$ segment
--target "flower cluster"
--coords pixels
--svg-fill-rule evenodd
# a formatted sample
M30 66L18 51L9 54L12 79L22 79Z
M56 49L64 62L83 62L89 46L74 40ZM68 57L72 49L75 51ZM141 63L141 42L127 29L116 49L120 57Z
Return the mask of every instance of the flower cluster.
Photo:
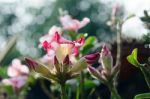
M99 57L99 53L91 54L92 55L87 55L81 58L80 58L77 62L76 57L79 53L79 48L84 45L85 41L85 38L83 37L79 38L79 39L74 41L68 40L61 36L62 32L62 30L64 29L70 31L76 31L81 28L83 27L91 21L87 18L84 18L81 22L75 19L72 19L71 16L67 15L60 17L60 22L61 22L63 26L63 29L62 28L55 26L51 27L48 34L40 38L39 42L39 46L43 48L46 52L46 54L41 60L42 62L46 64L46 66L38 62L31 59L32 58L27 58L25 59L29 66L31 70L35 70L34 71L39 73L46 78L50 80L53 80L59 83L64 82L69 79L77 75L90 64L94 62Z
M75 56L79 53L79 49L84 43L84 38L80 38L79 40L73 41L66 40L66 39L62 37L58 31L55 31L54 35L51 36L50 39L45 39L45 41L41 42L40 43L44 49L45 49L47 53L46 55L48 62L47 66L44 65L29 58L26 58L26 62L27 62L30 68L36 72L40 73L40 74L48 79L51 79L57 82L62 82L64 78L64 82L65 81L72 78L73 77L79 74L79 72L86 68L88 65L89 64L93 62L99 57L99 53L97 53L89 55L82 57L78 62L75 58Z
M7 72L7 73L10 78L6 79L3 79L2 82L3 84L7 86L7 85L11 85L15 91L17 91L24 86L27 80L29 71L28 67L24 65L22 65L20 60L18 59L14 59L12 62L11 66L8 67Z

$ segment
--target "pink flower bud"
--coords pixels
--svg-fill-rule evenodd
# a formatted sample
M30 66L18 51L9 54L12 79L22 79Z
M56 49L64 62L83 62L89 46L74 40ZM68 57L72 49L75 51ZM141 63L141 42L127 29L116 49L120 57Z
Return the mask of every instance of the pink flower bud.
M85 60L86 58L87 63L92 64L93 63L98 59L99 59L100 54L99 53L96 53L92 54L84 56Z
M30 69L34 69L35 71L35 69L38 64L39 63L37 63L31 59L29 58L25 58L25 60L27 63Z
M115 4L112 9L112 16L116 16L119 10L119 4Z

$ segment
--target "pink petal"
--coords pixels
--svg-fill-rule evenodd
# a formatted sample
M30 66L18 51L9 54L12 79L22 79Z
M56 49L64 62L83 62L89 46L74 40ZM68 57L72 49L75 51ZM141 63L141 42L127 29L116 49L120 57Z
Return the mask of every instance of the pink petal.
M61 34L62 30L61 28L54 25L55 26L52 26L49 30L48 34L51 36L52 36L56 33L54 32L59 32L57 33Z
M90 19L88 18L84 18L80 23L79 29L80 28L81 28L87 25L90 21Z
M15 77L19 75L20 74L19 70L18 70L15 68L11 66L9 67L8 68L7 72L8 76L13 77Z
M100 54L99 53L96 53L92 54L84 56L85 60L86 58L87 63L91 64L95 62L98 58L99 60Z

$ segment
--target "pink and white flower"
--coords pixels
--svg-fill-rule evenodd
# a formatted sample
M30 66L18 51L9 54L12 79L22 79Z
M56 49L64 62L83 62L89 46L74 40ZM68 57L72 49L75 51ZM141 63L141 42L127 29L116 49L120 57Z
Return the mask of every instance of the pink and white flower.
M61 83L61 81L65 81L72 78L73 77L77 75L84 69L89 65L96 61L99 57L100 56L99 53L97 53L85 56L81 58L77 61L75 57L79 52L79 48L83 45L85 41L84 38L80 38L79 40L73 41L68 40L62 37L58 31L56 31L54 35L52 35L50 39L46 39L45 41L41 42L42 47L43 47L46 52L46 54L43 59L45 60L43 61L48 61L48 63L46 64L42 64L38 62L33 60L30 58L25 58L25 60L27 63L30 69L40 74L44 77L50 80L53 80L59 83Z
M29 71L28 67L24 65L22 65L20 60L19 59L15 59L11 62L13 63L8 67L7 72L7 73L10 78L4 79L2 81L3 84L7 86L7 85L11 85L14 89L14 91L18 90L24 86L27 80Z
M49 30L48 34L47 34L43 36L39 39L39 47L42 47L42 45L45 41L50 42L52 41L52 37L54 36L55 32L59 33L60 35L62 33L62 29L61 28L54 25L55 26L52 26Z
M27 75L29 72L29 70L27 66L21 64L21 61L18 59L14 59L12 62L11 66L9 66L7 72L8 76L12 77L16 77L22 75Z
M17 90L21 88L25 85L26 82L28 77L26 76L17 76L19 77L14 77L6 79L4 79L3 78L2 83L7 86L8 85L9 86L10 85L15 89L13 90Z
M77 20L78 19L74 19L69 15L65 15L60 17L60 21L62 25L65 30L73 31L77 31L87 25L90 21L90 19L89 18L85 18L81 21Z
M44 42L41 43L43 48L47 51L46 55L42 58L42 61L45 62L50 62L51 64L53 57L54 59L55 54L57 57L59 61L60 59L61 63L62 61L66 55L69 55L70 57L75 56L77 56L79 52L79 48L84 44L85 40L84 38L80 38L79 40L74 41L70 41L65 39L56 31L54 35L50 37L52 38L48 40L47 38ZM56 55L59 54L58 56Z

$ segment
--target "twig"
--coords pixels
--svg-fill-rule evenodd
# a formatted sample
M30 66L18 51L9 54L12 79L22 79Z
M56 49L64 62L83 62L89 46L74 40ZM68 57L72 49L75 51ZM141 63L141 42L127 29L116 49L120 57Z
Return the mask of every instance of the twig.
M116 62L115 67L117 67L121 65L121 53L122 43L121 45L122 41L121 37L122 31L122 24L124 23L120 22L119 22L117 26L117 51Z
M12 48L16 43L17 37L15 36L13 37L9 40L7 46L6 44L6 48L2 51L4 52L1 52L0 57L0 64L2 62L5 57Z

